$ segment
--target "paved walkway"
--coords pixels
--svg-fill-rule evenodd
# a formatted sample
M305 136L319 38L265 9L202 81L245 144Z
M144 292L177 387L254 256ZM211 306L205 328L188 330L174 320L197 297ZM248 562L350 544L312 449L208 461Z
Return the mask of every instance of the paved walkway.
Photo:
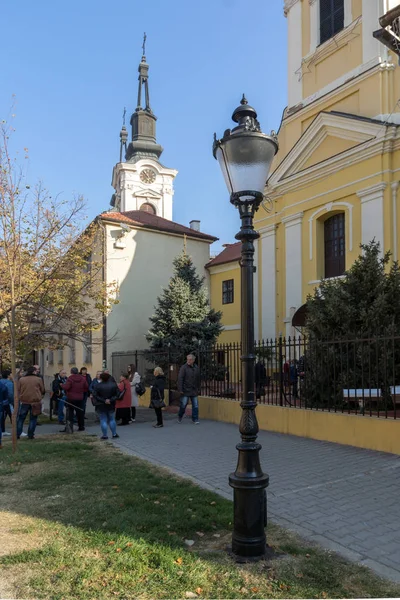
M400 456L366 450L282 434L261 431L257 440L262 444L261 465L271 478L268 490L268 516L271 520L353 560L368 566L381 575L400 582ZM121 438L114 444L126 452L167 468L232 500L232 491L228 483L228 476L236 467L237 452L235 446L239 439L238 426L206 420L195 426L188 418L178 425L176 415L166 414L164 429L153 429L150 424L155 421L153 411L139 408L136 423L125 427L117 427ZM37 429L37 435L56 429L56 426L43 426ZM93 433L100 428L91 426L88 431Z

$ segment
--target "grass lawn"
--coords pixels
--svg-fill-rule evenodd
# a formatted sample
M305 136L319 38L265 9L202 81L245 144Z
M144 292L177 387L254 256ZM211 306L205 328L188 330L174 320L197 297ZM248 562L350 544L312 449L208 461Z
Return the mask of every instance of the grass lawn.
M230 502L139 460L122 454L109 444L87 436L77 437L44 436L34 441L21 440L17 455L11 455L11 442L5 441L0 457L0 597L62 600L157 598L327 598L400 597L400 587L379 579L365 568L349 563L332 553L326 552L273 525L268 527L268 542L281 557L269 563L238 565L224 552L230 538L232 510ZM184 540L194 541L190 547Z

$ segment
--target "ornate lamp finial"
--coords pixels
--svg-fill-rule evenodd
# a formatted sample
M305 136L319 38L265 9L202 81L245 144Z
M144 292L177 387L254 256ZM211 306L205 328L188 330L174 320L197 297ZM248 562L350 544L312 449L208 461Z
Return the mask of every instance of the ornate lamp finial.
M244 93L243 92L242 98L240 104L243 105L247 105L248 103L248 102L246 98Z

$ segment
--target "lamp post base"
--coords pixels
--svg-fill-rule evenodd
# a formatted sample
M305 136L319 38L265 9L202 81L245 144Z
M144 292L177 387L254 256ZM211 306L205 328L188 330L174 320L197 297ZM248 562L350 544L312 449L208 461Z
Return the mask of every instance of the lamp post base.
M237 470L229 476L229 483L234 491L234 529L232 539L232 551L236 556L255 560L264 558L267 551L265 528L267 524L267 509L266 488L269 482L269 476L262 472L259 458L260 444L253 442L241 442L236 447L239 452Z

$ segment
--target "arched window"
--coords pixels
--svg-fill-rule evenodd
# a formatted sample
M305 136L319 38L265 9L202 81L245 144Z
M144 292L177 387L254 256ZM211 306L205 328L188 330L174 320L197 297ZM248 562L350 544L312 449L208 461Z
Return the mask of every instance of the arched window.
M325 270L324 277L327 278L335 277L343 275L345 271L345 213L338 213L327 219L324 223L324 248Z
M145 202L147 203L143 203L140 207L140 211L141 210L148 213L153 214L155 215L156 213L154 206L149 203Z

